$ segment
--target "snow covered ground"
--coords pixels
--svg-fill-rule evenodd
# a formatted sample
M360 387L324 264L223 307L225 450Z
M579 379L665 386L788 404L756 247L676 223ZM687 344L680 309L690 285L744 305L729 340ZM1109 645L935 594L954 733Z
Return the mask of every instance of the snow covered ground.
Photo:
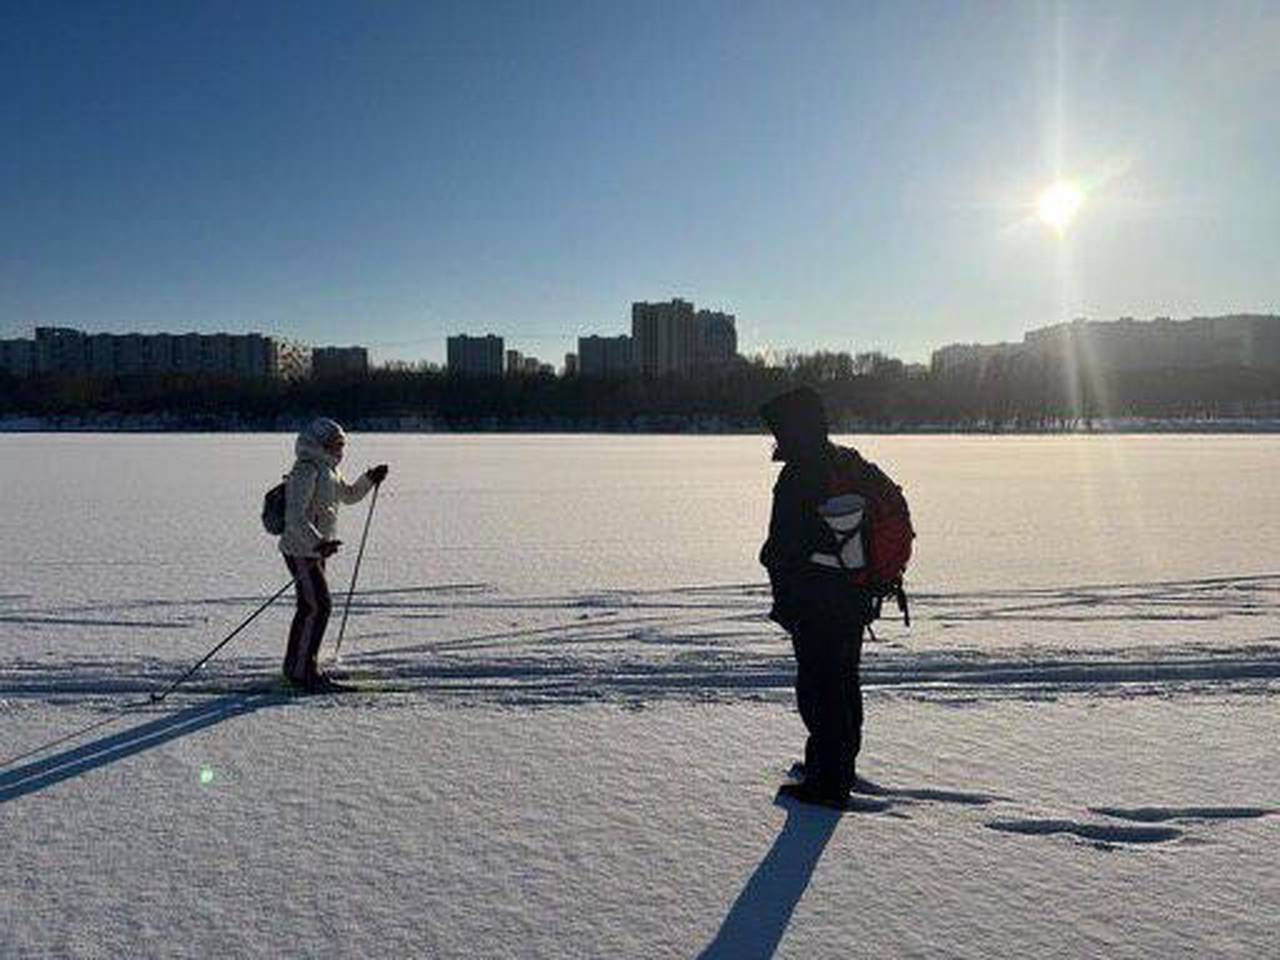
M0 931L0 956L320 956L645 957L957 956L1258 957L1280 955L1280 632L1277 628L1280 437L868 438L862 448L906 484L919 527L912 629L884 621L863 654L868 709L859 810L842 815L774 803L773 792L802 746L787 641L764 617L768 594L755 561L773 473L762 438L355 436L350 471L387 459L394 471L379 501L344 646L344 667L369 680L367 693L292 700L271 692L289 607L274 606L182 690L156 705L146 697L200 657L287 579L255 517L262 491L288 464L288 437L0 436L0 730ZM346 509L334 587L345 587L367 505Z

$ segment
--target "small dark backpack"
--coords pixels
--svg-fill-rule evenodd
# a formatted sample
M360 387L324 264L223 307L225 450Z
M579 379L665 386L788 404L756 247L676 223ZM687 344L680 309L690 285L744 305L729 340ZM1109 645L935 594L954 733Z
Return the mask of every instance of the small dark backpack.
M284 533L286 524L286 482L281 482L270 488L264 495L261 514L262 525L267 533L278 537ZM287 481L287 475L283 478Z
M878 467L852 450L840 447L833 460L827 500L818 506L818 513L835 537L835 552L816 552L809 557L812 563L845 571L854 587L866 592L872 600L872 620L879 617L884 598L894 598L908 626L910 622L907 598L903 586L903 577L911 556L915 536L906 499L900 487Z

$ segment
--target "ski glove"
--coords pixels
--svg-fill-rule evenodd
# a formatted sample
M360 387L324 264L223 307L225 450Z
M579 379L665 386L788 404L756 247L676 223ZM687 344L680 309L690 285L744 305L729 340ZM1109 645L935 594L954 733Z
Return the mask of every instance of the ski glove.
M317 551L322 558L327 558L336 553L341 544L341 540L323 540L317 546Z
M371 482L375 485L380 484L386 477L389 471L388 464L379 464L366 471L366 475Z

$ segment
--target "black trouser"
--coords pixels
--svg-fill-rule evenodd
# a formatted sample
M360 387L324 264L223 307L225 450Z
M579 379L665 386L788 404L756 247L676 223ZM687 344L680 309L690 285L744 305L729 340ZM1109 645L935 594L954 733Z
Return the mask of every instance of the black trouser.
M314 678L317 673L317 658L332 607L330 594L325 576L323 559L286 556L284 560L291 574L295 579L296 610L291 625L283 669L286 676L301 682Z
M841 617L826 621L801 623L791 635L797 664L796 689L799 712L808 732L805 750L805 779L826 792L846 794L854 784L855 760L860 748L863 713L859 669L863 624L859 621Z

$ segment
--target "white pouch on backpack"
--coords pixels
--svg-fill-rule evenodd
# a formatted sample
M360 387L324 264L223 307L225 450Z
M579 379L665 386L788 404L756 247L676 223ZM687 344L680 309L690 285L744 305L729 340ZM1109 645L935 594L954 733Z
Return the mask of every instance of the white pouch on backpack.
M810 562L830 568L846 570L859 570L868 564L863 544L862 529L866 512L867 500L858 494L848 493L830 498L819 506L818 513L832 531L838 544L838 553L815 552L810 555Z

